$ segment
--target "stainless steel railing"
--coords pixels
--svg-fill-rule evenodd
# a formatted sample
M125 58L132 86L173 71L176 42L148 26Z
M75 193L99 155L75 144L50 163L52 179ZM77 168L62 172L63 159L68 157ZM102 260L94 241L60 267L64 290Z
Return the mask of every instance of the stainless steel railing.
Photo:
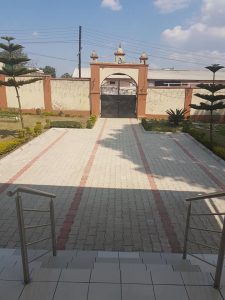
M57 252L56 251L56 242L55 227L54 210L54 206L53 199L56 195L33 189L25 187L18 187L13 190L8 192L7 195L11 197L16 195L16 207L18 223L19 233L20 237L21 251L23 269L24 279L24 283L26 284L30 282L29 266L27 250L27 246L35 244L44 241L48 239L52 239L52 248L53 256L56 256ZM50 198L49 205L49 210L44 210L24 208L23 209L21 193L23 193ZM30 212L39 212L50 213L50 223L39 225L26 226L24 223L24 218L23 211ZM34 228L46 227L51 226L51 236L49 237L27 243L26 238L26 232L24 231Z
M225 219L224 217L222 231L212 230L209 229L190 226L191 218L191 217L208 216L225 216L225 212L223 213L192 213L192 202L208 199L223 197L225 196L225 192L217 192L219 193L214 193L208 194L186 199L186 200L189 204L188 205L186 224L184 240L183 257L183 259L186 259L187 255L188 254L206 263L215 267L216 269L214 284L215 289L216 288L220 288L220 284L223 267L224 256L225 250ZM220 244L218 248L212 245L205 244L190 240L189 237L189 233L190 229L192 230L196 230L208 232L212 232L217 234L221 234ZM218 255L217 264L215 265L193 254L187 252L188 243L190 243L209 248L210 249L216 250L218 251Z

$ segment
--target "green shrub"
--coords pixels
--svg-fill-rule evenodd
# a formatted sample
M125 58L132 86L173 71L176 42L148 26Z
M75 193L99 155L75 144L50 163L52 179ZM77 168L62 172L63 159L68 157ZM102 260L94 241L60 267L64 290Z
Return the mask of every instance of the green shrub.
M97 118L95 115L91 115L87 121L86 126L86 128L90 129L93 128L96 122Z
M58 113L57 112L49 111L45 111L40 114L43 116L58 116Z
M179 126L179 123L182 122L185 118L186 109L176 109L175 111L171 109L167 110L166 112L168 115L169 122L173 123L174 126Z
M35 110L37 115L41 115L41 110L42 109L38 108Z
M20 129L16 132L18 133L18 138L21 139L25 138L25 130L24 129Z
M53 127L56 128L82 128L82 124L80 122L76 121L51 121L50 123L50 127L53 128Z
M41 122L36 122L36 124L34 128L34 132L36 136L37 135L41 134L42 130L42 126Z
M225 148L220 146L214 146L213 148L213 152L220 157L225 160Z
M6 154L7 153L16 148L20 145L24 143L26 141L23 139L14 139L16 140L0 141L0 155Z
M205 137L205 133L200 131L193 128L190 128L187 132L197 140L201 142L203 141Z
M25 134L29 136L32 136L34 132L32 128L30 127L25 127Z
M142 118L141 123L144 129L148 131L151 131L152 129L152 121L145 119L147 118Z
M46 122L44 126L45 129L49 129L50 127L50 123L51 123L49 119L46 119L45 122Z
M183 132L187 132L187 134L190 130L192 125L192 122L190 120L186 120L183 122L183 126L182 130Z

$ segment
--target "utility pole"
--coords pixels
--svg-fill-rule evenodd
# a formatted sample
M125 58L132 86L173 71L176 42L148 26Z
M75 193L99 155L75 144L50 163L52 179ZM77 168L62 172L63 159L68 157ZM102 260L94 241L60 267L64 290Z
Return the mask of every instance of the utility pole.
M82 26L79 26L79 50L78 54L79 58L78 66L79 72L79 78L81 78L81 52L82 48L81 44L82 36Z

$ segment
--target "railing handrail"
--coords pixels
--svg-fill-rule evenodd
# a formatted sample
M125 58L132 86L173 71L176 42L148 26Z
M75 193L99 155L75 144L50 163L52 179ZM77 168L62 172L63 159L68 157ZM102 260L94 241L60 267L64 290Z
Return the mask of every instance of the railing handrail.
M10 198L11 197L17 193L17 192L21 192L29 194L37 195L45 197L54 198L57 196L54 194L49 193L41 191L42 190L38 190L25 187L17 187L11 191L8 191L7 194Z
M33 189L25 187L18 187L10 191L6 194L11 197L15 195L18 224L20 239L21 249L22 263L23 267L24 281L25 284L29 283L30 279L29 266L27 250L27 246L35 244L51 238L52 240L52 246L53 256L56 256L56 240L55 229L54 208L54 204L53 199L56 195L38 190ZM48 202L49 202L49 210L44 210L43 212L50 212L50 224L42 224L27 226L25 226L23 212L26 211L35 211L39 212L43 210L27 209L23 209L21 193L26 193L50 198ZM51 237L45 238L35 241L28 243L26 241L26 237L25 230L27 229L45 227L51 225Z
M194 197L186 199L188 203L188 208L187 215L185 232L184 241L183 255L183 259L186 259L188 253L187 249L188 245L188 242L193 243L199 245L217 250L218 250L218 257L216 266L216 272L215 276L214 285L215 288L219 288L220 286L221 277L223 268L223 264L225 252L225 217L223 220L223 227L221 232L215 231L213 232L220 233L221 233L220 245L218 249L213 246L189 240L188 238L190 229L198 230L202 230L202 228L193 228L190 224L190 220L191 216L212 215L224 215L224 213L196 214L192 214L191 209L192 211L192 201L196 201L199 200L216 198L225 196L225 191L220 191L222 192L218 192L209 194L201 195ZM212 230L205 229L203 228L204 231L208 231L210 232ZM201 260L203 260L195 256L193 257L195 257Z
M201 195L198 196L185 199L185 201L189 202L193 201L206 199L210 198L221 197L225 196L225 191L221 192L219 192L207 194Z

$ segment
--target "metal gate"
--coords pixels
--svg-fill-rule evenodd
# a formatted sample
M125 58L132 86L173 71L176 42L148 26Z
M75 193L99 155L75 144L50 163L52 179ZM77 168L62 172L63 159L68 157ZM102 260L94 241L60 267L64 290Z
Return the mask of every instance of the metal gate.
M134 95L101 95L101 117L108 118L125 118L136 117L136 96Z

